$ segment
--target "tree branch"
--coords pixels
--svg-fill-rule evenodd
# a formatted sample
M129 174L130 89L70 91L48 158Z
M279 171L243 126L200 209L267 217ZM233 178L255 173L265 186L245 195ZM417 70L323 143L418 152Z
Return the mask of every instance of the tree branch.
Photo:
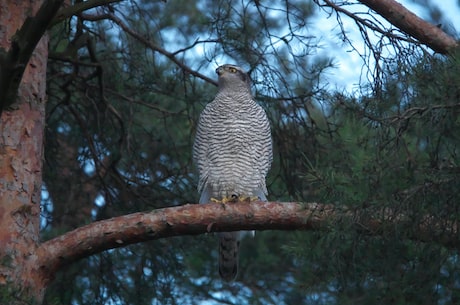
M458 42L453 38L444 32L438 27L425 21L408 10L404 6L393 0L357 0L372 9L392 24L409 35L415 38L435 51L442 54L446 54L458 46Z
M373 22L371 20L359 17L357 14L345 9L331 0L323 0L326 5L323 5L333 9L337 12L345 15L354 20L359 24L371 30L379 33L384 36L391 38L395 40L405 41L416 44L417 40L407 37L402 36L404 35L399 35L389 30L385 30L385 29L378 26ZM315 0L320 6L324 6ZM346 32L343 29L342 32Z
M130 244L167 237L183 235L194 235L209 232L245 230L327 230L334 223L341 221L349 221L361 234L376 235L382 234L388 228L399 226L406 226L411 229L406 231L404 236L410 239L426 242L435 242L450 248L460 248L460 240L457 234L457 221L441 221L433 217L425 217L418 223L406 216L382 209L382 213L373 217L366 213L360 213L344 210L332 205L312 203L306 203L252 202L254 203L214 204L192 204L155 210L151 212L142 212L118 217L93 223L75 230L43 243L37 250L40 268L45 278L52 278L54 273L62 267L75 261L106 250L125 246Z
M153 43L138 33L134 31L128 26L119 18L112 14L106 14L102 15L94 16L88 15L84 15L85 20L91 20L108 19L112 21L116 24L125 32L152 50L164 55L178 66L185 72L189 74L202 79L207 82L217 86L217 81L206 76L192 69L186 65L174 55L178 52L173 53L170 52ZM179 50L179 52L183 50Z
M63 8L56 14L51 22L51 26L56 24L68 18L81 13L84 11L92 9L98 7L106 5L123 1L124 0L90 0L92 1L87 1L76 3L71 6Z
M0 50L0 115L2 110L11 105L15 102L19 85L28 62L36 46L44 34L54 16L64 0L45 0L34 17L28 17L20 29L12 38L11 46L8 51Z

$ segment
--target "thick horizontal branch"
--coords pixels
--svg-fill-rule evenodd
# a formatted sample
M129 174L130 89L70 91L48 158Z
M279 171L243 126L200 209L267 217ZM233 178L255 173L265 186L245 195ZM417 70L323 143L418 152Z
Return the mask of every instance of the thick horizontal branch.
M458 46L458 42L452 37L442 31L442 29L422 19L408 10L395 0L358 0L363 4L369 7L395 26L406 33L415 38L435 51L443 54L447 54L454 48Z
M410 227L410 232L405 233L406 238L427 242L435 242L451 248L460 246L456 222L445 223L430 217L426 217L419 223L414 223L409 219L400 215L394 215L387 211L377 219L369 216L363 216L329 205L310 203L252 202L254 203L206 204L191 204L145 212L131 214L93 223L80 228L43 243L37 251L43 276L49 278L63 266L80 259L109 249L121 247L135 243L162 238L183 235L194 235L208 232L246 230L252 229L259 230L327 230L334 223L341 221L349 221L360 233L374 235L382 234L386 228L393 228L397 225ZM370 215L365 212L361 215Z
M227 231L243 229L283 229L288 230L314 228L321 223L321 219L326 219L332 211L331 207L327 207L311 204L304 206L294 203L281 204L277 203L236 203L234 204L210 204L204 205L192 204L155 210L151 212L140 212L93 223L80 228L43 243L38 250L42 268L54 271L65 265L77 260L108 249L120 247L135 243L167 237L182 235L193 235L216 231Z

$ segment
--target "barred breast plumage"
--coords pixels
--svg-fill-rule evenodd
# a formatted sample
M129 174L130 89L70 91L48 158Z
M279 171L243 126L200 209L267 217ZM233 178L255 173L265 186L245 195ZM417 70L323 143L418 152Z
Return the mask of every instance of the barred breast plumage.
M269 122L264 109L254 101L251 94L249 77L241 68L231 65L224 65L215 70L219 76L219 90L214 100L206 106L200 116L197 132L193 149L193 156L199 172L199 182L198 189L201 194L199 203L208 203L212 198L220 200L234 196L258 197L262 200L266 200L267 191L265 179L272 161L272 146ZM241 232L233 232L229 233L220 233L220 251L219 270L222 277L227 280L235 279L237 272L238 249Z

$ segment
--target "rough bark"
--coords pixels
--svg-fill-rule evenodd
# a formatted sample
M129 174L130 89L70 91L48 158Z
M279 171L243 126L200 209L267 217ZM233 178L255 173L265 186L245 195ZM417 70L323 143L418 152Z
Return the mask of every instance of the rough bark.
M458 42L454 38L443 32L441 28L427 22L408 10L399 3L393 0L358 0L363 4L369 7L383 17L393 25L432 49L437 52L445 55L458 46Z
M17 99L19 86L25 70L30 65L29 60L37 45L42 38L52 19L64 0L46 0L40 5L42 1L18 1L4 0L0 6L0 16L5 30L1 31L2 39L2 43L0 46L3 50L0 53L0 114L6 108L11 106Z
M18 81L18 96L14 95L15 103L14 108L2 113L0 119L0 304L30 304L41 303L45 287L37 268L38 264L35 250L39 243L39 236L41 177L46 91L47 36L39 33L26 61L15 52L19 49L31 46L13 45L13 42L21 41L18 30L23 26L26 18L34 14L40 7L41 1L28 1L2 0L0 4L0 44L2 60L12 59L17 61L2 62L0 74L7 83ZM23 70L19 75L11 75L8 67ZM0 100L9 95L1 85Z
M203 205L193 204L127 215L93 223L67 233L44 243L37 249L38 262L44 278L51 280L55 272L64 266L80 259L102 251L144 241L180 235L191 235L217 231L232 231L245 229L268 230L326 230L331 227L331 223L342 222L346 221L362 234L379 235L391 228L410 228L405 236L410 239L426 242L436 242L448 247L460 247L460 241L457 234L457 223L441 221L432 217L425 217L417 223L411 218L384 209L379 213L373 213L374 217L364 214L344 210L335 206L313 203L253 202L249 204L244 202L229 204L207 204Z

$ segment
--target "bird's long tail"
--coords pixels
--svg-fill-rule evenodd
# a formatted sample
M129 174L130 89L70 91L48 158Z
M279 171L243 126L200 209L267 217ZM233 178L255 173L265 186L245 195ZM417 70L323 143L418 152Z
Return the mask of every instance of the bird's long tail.
M224 232L219 234L219 273L222 278L227 281L230 281L235 279L238 272L238 265L239 239L239 232Z

